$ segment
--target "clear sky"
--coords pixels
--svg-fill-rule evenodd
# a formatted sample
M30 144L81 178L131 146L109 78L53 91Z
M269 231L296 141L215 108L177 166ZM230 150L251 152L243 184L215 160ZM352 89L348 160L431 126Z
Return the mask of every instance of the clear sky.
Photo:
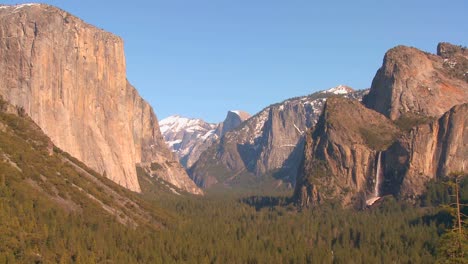
M123 37L125 44L128 79L154 108L160 119L173 114L202 118L211 122L223 121L227 110L241 109L253 114L270 104L292 97L304 95L341 84L345 84L357 89L368 88L387 50L399 44L412 46L434 53L438 42L445 41L468 46L468 0L437 1L429 0L336 1L290 0L135 0L131 1L83 0L50 0L43 2L57 6L81 18L87 22ZM31 1L0 1L6 4L26 3Z

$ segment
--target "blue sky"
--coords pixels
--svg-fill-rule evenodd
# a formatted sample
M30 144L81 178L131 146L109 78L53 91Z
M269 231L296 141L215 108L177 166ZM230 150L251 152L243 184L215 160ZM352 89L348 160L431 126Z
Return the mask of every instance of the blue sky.
M93 0L42 1L66 10L89 23L124 37L128 79L154 108L160 119L173 114L202 118L211 122L221 122L228 110L240 109L254 114L266 106L286 99L343 84L359 89L370 87L373 76L381 64L385 51L399 44L412 46L434 53L438 42L446 41L461 45L468 46L468 0L436 1L429 0L339 1L219 0L114 1ZM0 1L6 4L15 4L30 1Z

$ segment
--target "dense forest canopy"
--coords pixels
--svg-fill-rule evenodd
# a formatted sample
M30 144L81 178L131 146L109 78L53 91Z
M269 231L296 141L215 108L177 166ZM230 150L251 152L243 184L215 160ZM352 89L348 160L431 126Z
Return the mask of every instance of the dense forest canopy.
M456 214L450 205L455 201L453 177L429 182L426 194L411 204L387 196L375 206L362 210L341 207L337 201L300 211L289 201L290 193L267 196L255 196L236 193L215 193L197 197L186 194L176 195L160 182L140 176L140 182L145 182L142 194L133 193L97 174L59 149L51 147L49 140L19 108L16 114L6 113L4 104L0 104L0 197L0 263L257 263L431 263L435 260L461 262L466 245L466 231L462 239L451 230L455 225ZM466 204L468 200L468 179L459 175L460 203ZM466 207L462 207L462 213L468 214Z

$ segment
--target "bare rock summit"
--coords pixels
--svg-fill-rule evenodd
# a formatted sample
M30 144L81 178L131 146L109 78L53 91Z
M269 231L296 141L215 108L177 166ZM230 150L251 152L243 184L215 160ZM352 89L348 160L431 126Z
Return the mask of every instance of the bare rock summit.
M436 55L424 52L412 47L400 46L391 49L386 53L381 67L375 76L369 93L363 100L366 106L377 111L394 120L407 116L422 116L439 117L456 105L468 102L468 74L466 70L468 66L468 52L466 48L442 42L438 47L438 54Z

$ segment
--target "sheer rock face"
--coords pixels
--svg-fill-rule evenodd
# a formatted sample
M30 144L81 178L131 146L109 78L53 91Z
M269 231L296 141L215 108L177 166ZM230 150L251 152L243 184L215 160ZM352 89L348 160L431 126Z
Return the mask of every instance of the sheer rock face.
M326 91L318 92L308 96L293 98L284 101L267 107L241 124L238 128L226 133L220 140L205 151L190 170L189 174L199 186L207 188L217 183L229 186L237 186L239 181L244 181L240 178L259 179L268 175L272 175L283 182L294 184L301 159L304 140L304 131L315 125L327 98L331 96L341 95L351 97L361 98L366 91L354 91L348 87L341 85Z
M165 163L168 172L163 174L170 182L192 192L199 192L179 165L169 165L173 160L172 155L165 145L159 130L157 119L151 107L139 96L137 92L127 81L123 42L121 38L87 24L66 12L51 6L39 4L28 4L16 6L0 6L0 84L0 94L12 103L22 107L53 141L56 145L82 161L90 167L102 173L117 183L134 191L140 191L135 168L136 163L144 165L153 162Z
M406 134L401 137L385 152L386 160L384 173L387 180L383 186L383 192L390 194L398 194L404 198L412 198L421 194L424 190L426 182L439 176L449 175L451 172L462 171L468 158L468 104L463 104L454 107L446 113L440 118L426 124L419 125L413 128Z
M269 107L263 110L242 124L236 129L227 133L217 142L201 155L199 159L190 170L191 177L200 186L207 188L216 183L222 183L229 186L236 185L235 181L240 177L253 177L260 176L274 169L281 168L284 163L295 148L299 141L302 131L313 124L309 121L308 127L306 124L308 120L307 115L307 111L303 104L299 101L295 101ZM221 173L225 177L218 177Z
M409 114L423 116L439 117L455 105L468 102L468 75L466 70L468 66L468 50L446 43L441 43L438 47L438 55L429 54L414 48L402 46L398 46L388 51L384 58L383 64L374 78L370 92L363 100L366 106L379 112L393 120L397 120L402 115Z
M311 206L325 199L339 199L344 205L357 204L368 198L375 198L377 164L381 164L381 181L377 196L394 195L406 199L412 199L422 194L428 181L435 178L447 175L451 172L463 170L468 156L468 130L467 126L468 110L468 90L466 74L468 70L467 55L466 49L446 43L441 43L438 47L438 55L431 55L412 48L400 46L390 50L385 56L384 64L375 77L370 91L363 101L367 108L355 102L337 104L337 100L329 100L315 130L307 132L303 163L300 168L294 196L297 203L301 206ZM377 112L384 114L378 117Z
M378 152L386 148L395 140L399 131L391 121L381 114L366 108L359 101L342 98L330 98L326 103L323 112L315 129L307 132L306 141L304 149L304 159L297 180L294 197L299 206L310 206L318 203L324 199L338 198L345 205L351 204L357 193L361 192L366 195L371 195L375 178Z
M235 111L228 111L228 112L224 121L218 125L217 130L216 128L216 133L220 138L228 132L233 130L238 127L241 123L250 118L250 114L246 112L237 110L233 110Z

